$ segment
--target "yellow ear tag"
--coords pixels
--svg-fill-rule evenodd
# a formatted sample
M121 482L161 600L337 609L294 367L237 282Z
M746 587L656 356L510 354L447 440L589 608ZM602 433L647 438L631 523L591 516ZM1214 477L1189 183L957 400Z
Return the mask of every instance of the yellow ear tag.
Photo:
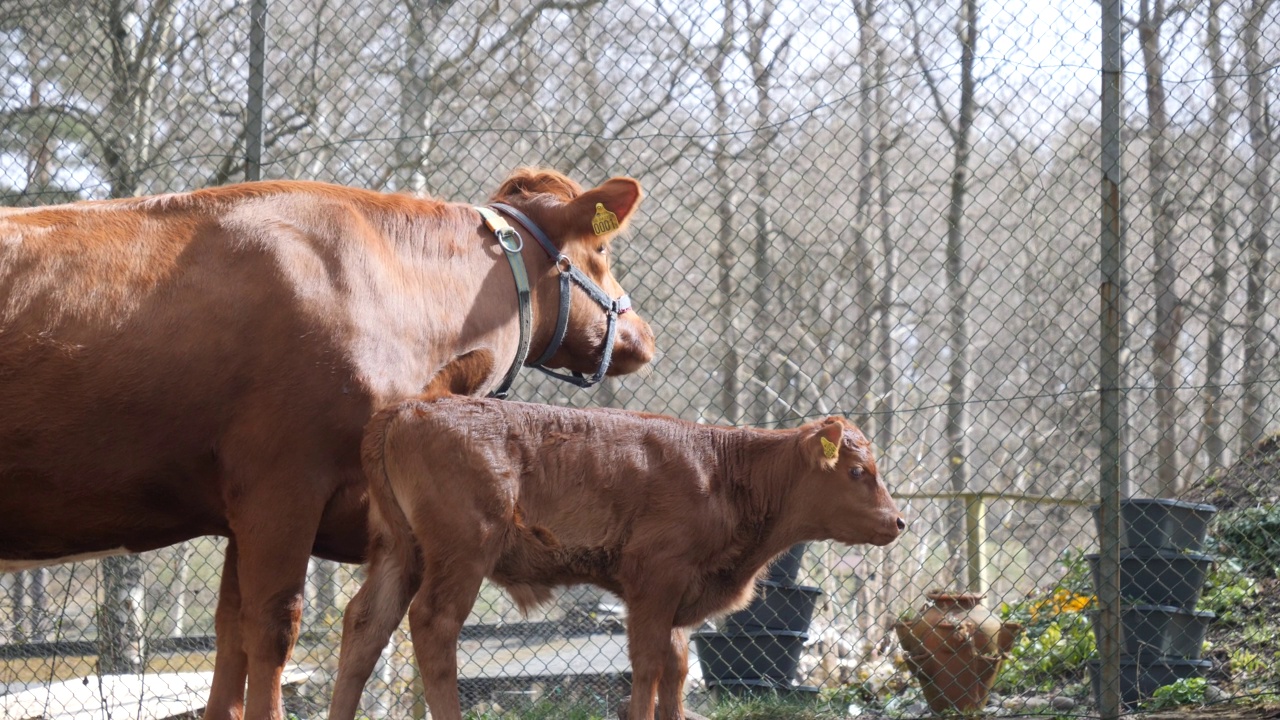
M596 210L592 222L593 231L598 236L617 230L620 226L617 215L605 208L602 203L596 203Z
M833 460L837 458L838 452L838 446L824 437L820 437L821 442L823 449L825 458L829 460Z

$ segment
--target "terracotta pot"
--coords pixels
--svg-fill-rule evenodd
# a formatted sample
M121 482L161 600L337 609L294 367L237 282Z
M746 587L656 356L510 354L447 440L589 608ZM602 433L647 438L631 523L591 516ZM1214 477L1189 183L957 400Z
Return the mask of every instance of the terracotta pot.
M983 709L1001 663L1012 647L1022 625L1002 622L999 617L981 604L981 594L932 591L925 596L931 601L914 616L905 618L894 627L907 655L908 666L919 681L930 708L936 713L971 712Z

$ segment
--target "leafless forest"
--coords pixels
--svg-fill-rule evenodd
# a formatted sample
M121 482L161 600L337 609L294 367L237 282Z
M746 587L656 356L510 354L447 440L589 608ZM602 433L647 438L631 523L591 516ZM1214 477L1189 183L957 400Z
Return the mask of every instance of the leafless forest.
M988 493L984 574L992 602L1024 595L1054 575L1061 552L1097 545L1087 504L1097 495L1099 350L1099 8L1089 0L999 3L988 0L754 0L660 1L270 0L268 15L262 177L301 178L480 202L513 165L548 165L590 184L621 173L641 179L648 197L615 259L620 278L657 332L661 351L650 372L586 392L524 375L515 388L518 399L644 409L707 422L777 426L838 412L859 421L878 447L881 468L910 511L913 532L889 550L813 546L806 557L806 577L829 593L822 621L876 643L896 616L929 588L966 584L964 493ZM1134 495L1179 496L1280 426L1276 249L1280 99L1280 4L1269 0L1133 0L1125 7L1124 131L1126 462ZM24 205L185 190L245 179L250 13L249 0L0 0L0 203ZM219 554L211 540L144 556L0 577L0 641L93 639L107 633L209 635ZM308 627L327 629L355 585L356 569L316 563ZM502 597L486 592L477 620L517 620ZM549 613L587 601L576 592Z

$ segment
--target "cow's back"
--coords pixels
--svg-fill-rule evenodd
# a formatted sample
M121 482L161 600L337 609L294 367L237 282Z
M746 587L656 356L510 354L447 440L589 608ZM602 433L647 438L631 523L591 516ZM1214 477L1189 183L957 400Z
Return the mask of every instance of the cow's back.
M389 311L373 288L400 267L377 219L395 211L382 196L312 183L269 183L188 194L13 211L0 215L0 398L0 517L0 559L51 557L128 545L132 549L160 546L200 534L227 532L225 498L238 490L227 485L242 464L270 465L273 456L312 457L335 468L329 483L358 482L358 437L377 392L410 391L433 359L409 359L414 350L383 339L376 328ZM412 309L420 312L431 298L416 298Z

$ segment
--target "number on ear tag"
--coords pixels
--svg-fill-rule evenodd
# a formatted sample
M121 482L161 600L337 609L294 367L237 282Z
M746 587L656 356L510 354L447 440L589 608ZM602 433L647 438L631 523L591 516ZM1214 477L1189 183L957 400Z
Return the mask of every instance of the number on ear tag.
M596 203L596 210L592 222L593 230L597 236L602 235L617 230L620 226L617 215L605 208L604 203Z
M820 437L821 444L823 448L825 458L829 460L835 460L838 454L838 446L834 443L824 437Z

